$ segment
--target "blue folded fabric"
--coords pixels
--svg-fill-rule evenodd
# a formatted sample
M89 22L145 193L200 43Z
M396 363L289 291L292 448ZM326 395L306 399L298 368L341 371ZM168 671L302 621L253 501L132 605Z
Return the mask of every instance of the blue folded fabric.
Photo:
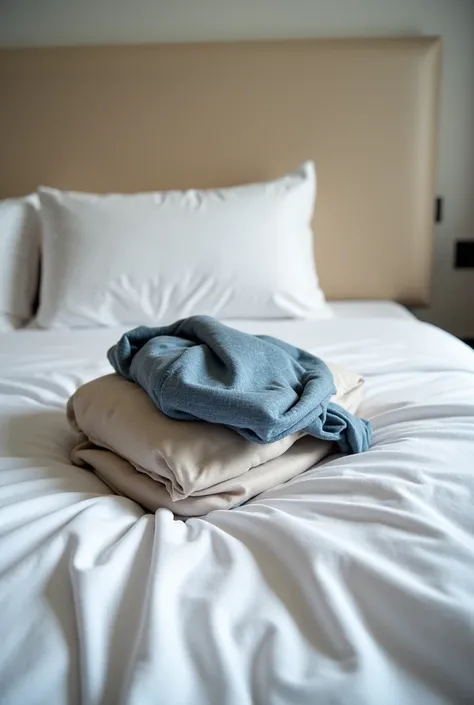
M336 442L343 453L355 453L367 450L371 437L370 423L355 416L329 400L336 390L331 372L323 361L309 353L273 337L250 335L236 330L208 316L193 316L159 328L139 327L125 334L108 352L108 359L117 373L141 386L161 411L171 418L183 420L200 420L226 425L253 442L271 443L297 431L304 431L319 439Z

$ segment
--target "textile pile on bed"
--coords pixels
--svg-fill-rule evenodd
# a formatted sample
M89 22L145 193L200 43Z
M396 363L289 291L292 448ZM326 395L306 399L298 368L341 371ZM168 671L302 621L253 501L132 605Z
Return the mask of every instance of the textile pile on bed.
M151 511L166 506L178 516L199 516L215 509L231 508L309 469L332 452L359 453L368 449L371 436L370 423L354 415L361 398L363 380L359 375L325 363L314 355L272 337L245 334L206 316L194 316L160 328L139 327L127 333L109 350L108 359L116 372L81 386L68 402L67 414L71 426L82 434L71 454L74 464L90 467L114 490L137 501Z

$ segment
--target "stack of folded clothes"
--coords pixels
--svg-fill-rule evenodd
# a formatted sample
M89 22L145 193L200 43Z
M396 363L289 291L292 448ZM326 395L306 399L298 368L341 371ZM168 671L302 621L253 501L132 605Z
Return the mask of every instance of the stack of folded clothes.
M70 425L82 434L72 453L72 461L77 465L89 467L116 492L133 499L151 511L165 506L181 517L200 516L213 510L231 508L309 469L332 452L355 453L365 451L370 445L371 429L368 422L353 415L361 399L363 380L359 375L325 363L311 354L272 337L244 334L206 316L194 316L160 328L139 327L126 334L109 350L108 357L116 373L99 378L79 388L68 402L67 412Z

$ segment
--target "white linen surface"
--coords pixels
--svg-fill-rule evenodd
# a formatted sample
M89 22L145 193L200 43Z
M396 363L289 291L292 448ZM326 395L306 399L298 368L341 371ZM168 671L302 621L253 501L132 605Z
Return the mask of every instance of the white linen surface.
M425 705L472 702L474 697L474 354L465 345L439 330L413 320L338 318L323 321L248 323L242 328L279 336L366 376L366 397L360 410L374 425L373 446L368 453L331 460L233 511L217 511L204 518L176 522L166 509L148 515L132 501L114 495L89 471L71 466L68 457L74 438L63 413L66 399L81 383L110 371L104 353L123 331L20 331L2 336L0 353L0 699L2 705L67 703L98 704L234 705L277 704Z
M407 308L400 304L392 301L384 300L369 300L359 301L361 300L345 301L329 301L327 302L334 315L345 318L349 317L378 318L394 318L415 319L416 317Z

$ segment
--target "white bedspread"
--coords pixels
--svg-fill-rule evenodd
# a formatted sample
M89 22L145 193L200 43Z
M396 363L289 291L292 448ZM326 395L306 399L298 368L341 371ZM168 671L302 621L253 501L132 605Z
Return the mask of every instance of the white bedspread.
M275 334L366 375L367 391L361 412L374 421L374 444L367 454L334 459L232 511L215 512L202 519L175 521L168 510L150 516L130 500L113 495L92 473L69 465L68 454L74 439L63 414L66 400L79 384L109 371L104 352L122 331L49 332L23 331L0 336L0 702L4 705L150 705L326 705L428 705L474 702L474 353L453 337L414 320L338 318L314 323L246 324L246 331Z

